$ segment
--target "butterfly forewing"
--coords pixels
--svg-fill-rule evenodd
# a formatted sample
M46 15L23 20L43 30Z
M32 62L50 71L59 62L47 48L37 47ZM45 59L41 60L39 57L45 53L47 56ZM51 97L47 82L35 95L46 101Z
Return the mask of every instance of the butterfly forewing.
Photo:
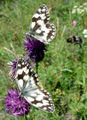
M54 109L54 105L51 98L50 94L45 90L40 88L39 84L40 84L36 73L34 72L28 63L21 59L18 61L16 73L16 81L21 92L24 97L29 103L38 108L45 111L52 112L50 113L54 112L55 108Z
M32 83L33 86L39 86L40 83L39 82L37 75L32 69L30 65L22 59L19 59L18 64L17 64L16 79L20 90L22 86L23 87L24 83L26 83L28 80L30 84ZM32 81L32 79L35 79ZM33 83L32 82L33 82Z
M33 24L33 22L37 22L39 20L43 20L45 24L46 23L50 20L50 16L47 8L46 5L42 4L44 5L41 5L37 11L35 13L32 18L32 23L30 24ZM32 25L32 27L33 27L33 26Z
M32 38L33 37L38 40L46 44L48 44L52 39L53 41L53 39L55 36L56 30L54 25L49 23L50 17L48 10L46 6L47 5L44 5L40 6L40 7L33 16L32 19L30 26L29 34Z

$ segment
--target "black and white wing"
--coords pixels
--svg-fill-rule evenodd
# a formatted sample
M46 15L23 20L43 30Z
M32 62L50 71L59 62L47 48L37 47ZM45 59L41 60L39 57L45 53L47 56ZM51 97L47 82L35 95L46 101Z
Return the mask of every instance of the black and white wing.
M46 90L39 88L39 81L37 75L31 68L28 63L27 64L24 60L20 59L18 62L16 73L16 78L15 78L19 88L22 94L27 101L31 104L37 108L41 109L42 110L47 111L51 113L53 113L55 109L55 108L50 95Z
M28 34L32 37L33 37L38 40L46 44L48 44L52 39L53 41L54 36L55 38L56 30L54 25L49 23L50 17L48 10L46 6L46 4L45 6L44 4L39 7L39 8L35 13L32 18L31 24L30 25L30 29Z

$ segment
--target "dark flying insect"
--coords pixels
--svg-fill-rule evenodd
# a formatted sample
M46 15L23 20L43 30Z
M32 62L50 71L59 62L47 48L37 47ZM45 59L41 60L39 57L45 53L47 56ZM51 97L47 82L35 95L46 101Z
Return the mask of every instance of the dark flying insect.
M74 44L75 46L75 44L79 44L80 46L80 48L83 43L84 42L82 38L78 36L72 36L66 40L68 41L66 42Z

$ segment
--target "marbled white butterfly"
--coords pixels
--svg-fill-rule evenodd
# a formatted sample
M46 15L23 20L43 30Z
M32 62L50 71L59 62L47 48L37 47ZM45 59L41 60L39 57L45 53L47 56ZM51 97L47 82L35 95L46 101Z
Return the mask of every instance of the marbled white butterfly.
M22 59L19 59L17 64L16 71L16 76L15 78L19 88L21 92L21 93L28 102L37 108L41 109L42 110L47 111L51 113L53 113L55 109L55 108L50 95L46 90L40 88L40 85L37 74L33 71L29 64Z
M41 5L37 11L35 13L32 18L29 31L28 33L25 33L31 37L35 38L35 39L39 40L39 41L44 43L47 44L52 40L53 40L53 39L55 36L56 30L54 25L49 23L50 17L48 10L46 6L47 5L42 4L44 5Z

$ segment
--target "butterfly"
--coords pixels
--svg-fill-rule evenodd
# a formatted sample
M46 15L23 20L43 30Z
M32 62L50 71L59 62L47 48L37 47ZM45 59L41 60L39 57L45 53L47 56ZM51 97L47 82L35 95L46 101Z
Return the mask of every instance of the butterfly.
M51 24L49 23L50 17L46 4L45 6L44 4L40 6L38 10L37 10L33 16L31 21L30 26L29 32L26 33L26 35L30 35L29 36L34 38L40 41L41 42L45 43L43 44L48 44L52 39L53 41L53 37L54 38L56 33L56 29L54 25L55 24Z
M47 91L40 87L40 83L37 75L34 70L32 70L31 66L26 62L22 59L19 59L17 65L16 70L16 74L15 79L18 86L21 92L21 96L22 94L27 101L28 102L33 105L33 106L42 110L47 111L51 113L52 113L56 110L55 109L53 102L51 98L51 96Z

